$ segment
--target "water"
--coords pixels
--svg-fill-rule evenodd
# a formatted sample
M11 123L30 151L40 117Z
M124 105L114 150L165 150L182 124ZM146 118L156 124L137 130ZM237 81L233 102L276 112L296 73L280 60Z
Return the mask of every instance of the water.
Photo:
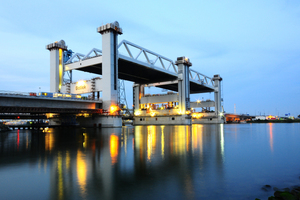
M0 199L150 199L253 199L258 198L265 199L273 194L273 191L264 191L260 189L266 184L282 188L300 184L300 161L299 157L300 149L300 123L291 124L245 124L213 125L173 126L133 126L111 129L49 129L43 133L33 133L29 130L16 130L6 133L0 133Z

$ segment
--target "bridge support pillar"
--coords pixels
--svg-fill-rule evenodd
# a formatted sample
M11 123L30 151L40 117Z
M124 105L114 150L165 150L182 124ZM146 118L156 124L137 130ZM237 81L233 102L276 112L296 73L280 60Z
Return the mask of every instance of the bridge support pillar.
M222 101L221 96L221 85L222 77L221 79L220 75L214 75L213 79L212 79L214 82L214 94L215 108L215 112L217 116L219 121L221 122L219 123L223 123L221 121L223 120L224 122L223 110L222 112L221 101Z
M66 50L67 50L67 46L65 44L64 40L60 40L59 42L55 42L48 45L46 47L50 52L50 92L60 92L62 84L63 84L64 65L63 56L63 51Z
M111 115L105 115L107 116L101 115L95 115L97 116L90 117L84 118L86 117L78 117L77 120L80 126L84 127L105 128L118 128L122 127L122 117L118 115L115 116Z
M118 52L117 48L118 42L118 34L122 34L122 30L119 26L119 24L117 21L113 23L109 23L98 28L97 30L102 36L102 76L103 82L107 85L103 89L102 93L103 105L103 109L110 110L110 107L114 105L115 106L117 105L118 95Z
M136 84L134 84L133 89L133 109L134 109L133 111L134 113L139 111L140 107L140 101L143 96L144 98L144 85Z
M187 57L178 57L176 63L175 63L178 67L178 84L179 104L180 114L185 114L187 110L191 109L190 108L190 91L189 72L189 67L193 65L192 64Z

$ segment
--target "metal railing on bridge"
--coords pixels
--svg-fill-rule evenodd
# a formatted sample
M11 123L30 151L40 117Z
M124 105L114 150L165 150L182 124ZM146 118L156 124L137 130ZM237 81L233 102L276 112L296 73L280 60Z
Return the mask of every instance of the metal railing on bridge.
M65 64L69 64L74 62L86 60L92 58L97 57L102 55L102 51L96 48L93 48L88 54L84 55L80 53L76 53L68 60L67 60Z

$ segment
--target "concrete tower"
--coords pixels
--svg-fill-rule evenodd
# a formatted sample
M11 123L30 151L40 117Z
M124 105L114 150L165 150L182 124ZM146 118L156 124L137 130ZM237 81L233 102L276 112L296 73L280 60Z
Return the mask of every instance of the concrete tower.
M214 76L212 80L214 81L214 92L215 108L215 112L218 116L219 121L221 118L222 109L221 106L221 83L222 79L219 74L215 75Z
M102 71L103 83L105 83L105 87L103 87L103 109L109 110L112 105L117 105L118 97L118 55L117 44L118 46L118 34L122 34L122 30L119 26L119 24L116 20L114 23L109 23L98 28L97 30L102 36Z
M180 113L185 115L186 110L190 109L190 90L189 71L189 67L193 65L192 64L188 58L184 57L178 57L176 63L175 63L178 67L178 84L179 104Z
M63 84L64 63L63 58L63 51L66 50L67 50L67 46L65 44L64 40L60 40L59 42L55 42L48 45L46 47L50 52L50 92L60 92L62 84Z

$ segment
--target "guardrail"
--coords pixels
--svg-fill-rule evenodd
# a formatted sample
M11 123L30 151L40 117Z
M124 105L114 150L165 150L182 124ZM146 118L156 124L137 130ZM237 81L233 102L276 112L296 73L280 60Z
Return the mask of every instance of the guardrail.
M12 91L0 90L0 94L5 95L15 95L26 96L30 96L30 92L24 92Z
M96 48L93 48L90 52L85 55L80 53L75 53L70 59L65 62L65 64L68 64L76 62L85 60L95 57L101 56L102 55L102 51ZM79 59L76 61L75 60L75 59ZM90 56L93 55L94 52L94 56Z
M32 92L24 92L12 91L0 90L0 95L10 96L8 95L15 96L24 96L29 97L27 96L46 99L52 98L53 99L63 99L72 100L85 101L83 100L91 101L95 100L96 101L102 101L102 98L97 99L99 98L92 99L91 97L87 97L81 96L81 98L77 98L65 97L61 96L63 97L45 96L39 95L38 93ZM58 94L69 94L67 93L55 93Z
M141 54L149 65L161 68L168 71L178 73L178 68L172 60L154 52L135 44L126 40L122 40L118 46L118 50L119 49L123 46L124 46L128 54L123 56L128 56L133 59L136 60L138 60L141 56ZM138 53L134 56L130 50L129 46L130 47L138 50ZM151 55L153 58L153 60L148 59Z
M214 80L213 82L212 78L209 77L198 72L194 70L191 69L189 70L190 80L193 80L199 82L203 85L207 85L213 87L214 87Z

